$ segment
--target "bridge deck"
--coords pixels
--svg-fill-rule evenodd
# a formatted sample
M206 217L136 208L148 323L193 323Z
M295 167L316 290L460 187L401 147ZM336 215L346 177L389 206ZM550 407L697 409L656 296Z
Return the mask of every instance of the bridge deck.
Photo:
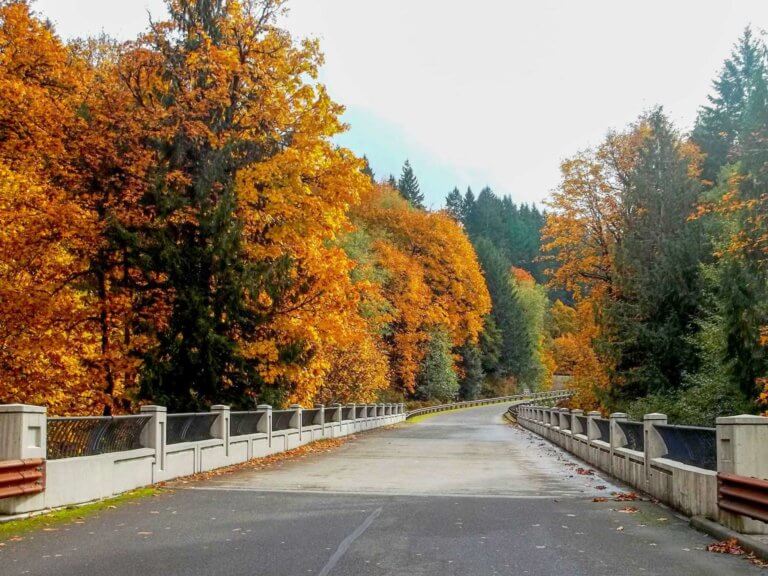
M498 405L437 415L416 423L366 434L336 450L288 462L267 470L245 470L189 485L172 493L115 509L52 532L40 532L0 548L2 574L92 574L162 576L198 574L292 576L308 574L346 576L480 576L502 574L551 576L557 574L606 576L648 574L684 576L763 573L742 559L706 553L703 549L711 540L687 527L685 521L651 502L592 502L595 496L608 496L615 487L601 477L578 475L570 457L527 433L507 426L500 418L506 407ZM632 515L618 511L629 504L640 510Z

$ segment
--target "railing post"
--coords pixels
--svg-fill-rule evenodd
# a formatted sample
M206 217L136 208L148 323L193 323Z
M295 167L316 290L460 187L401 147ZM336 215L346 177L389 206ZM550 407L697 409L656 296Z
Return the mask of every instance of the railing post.
M566 408L561 408L559 411L559 424L561 432L565 430L571 430L571 425L570 410Z
M302 430L303 426L302 421L302 406L298 404L294 404L289 407L295 412L291 416L289 423L289 427L298 429L299 437L300 442L302 438Z
M653 459L663 457L667 451L666 446L660 434L656 431L655 426L656 424L666 425L668 421L667 415L659 413L644 414L643 421L645 473L646 487L648 488L653 478L654 474L652 464Z
M273 409L271 405L263 404L257 405L257 411L266 413L263 417L259 419L257 426L257 432L267 434L268 438L268 446L272 448L272 417L273 419L272 411Z
M591 411L587 413L587 436L590 443L597 439L600 439L601 436L600 431L597 425L594 421L597 418L601 418L602 414L598 411Z
M765 449L768 444L768 417L741 415L716 418L717 455L717 472L731 474L764 480L768 480L768 460L765 456ZM751 519L722 510L718 513L720 522L733 529L743 533L765 534L768 530L768 525Z
M620 448L626 446L626 439L624 434L618 423L618 422L628 420L628 415L624 413L617 413L619 412L610 414L609 430L610 440L610 472L613 473L614 465L614 452L616 448Z
M578 434L586 435L586 431L581 428L583 428L579 419L579 417L583 417L584 411L581 409L575 409L571 411L571 431L574 436Z
M166 456L166 438L167 416L167 408L163 406L149 405L140 407L140 413L151 416L150 421L143 427L140 437L140 444L145 447L155 449L155 465L157 473L165 470Z
M45 459L47 455L47 416L45 407L20 404L0 405L0 460L21 460L35 458Z
M230 407L225 405L215 405L210 408L210 412L217 414L217 418L212 425L211 430L211 437L223 440L225 451L225 456L229 458L230 448Z
M316 418L319 422L314 423L321 426L322 435L324 435L325 429L325 405L317 403L313 405L315 409L319 410L318 414Z

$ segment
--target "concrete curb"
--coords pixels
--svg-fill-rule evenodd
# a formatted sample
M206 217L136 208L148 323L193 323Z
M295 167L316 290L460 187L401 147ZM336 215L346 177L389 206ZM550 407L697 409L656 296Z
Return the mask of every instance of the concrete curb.
M726 540L733 539L737 541L741 547L764 560L768 560L768 544L747 535L736 532L720 524L700 516L690 518L690 526L696 529L720 540Z

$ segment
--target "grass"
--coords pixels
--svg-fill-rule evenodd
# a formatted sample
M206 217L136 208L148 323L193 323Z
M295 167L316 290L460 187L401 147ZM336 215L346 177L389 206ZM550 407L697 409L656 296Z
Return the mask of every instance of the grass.
M21 538L23 534L40 529L52 528L57 525L66 524L83 520L87 516L108 509L113 509L120 505L128 503L144 498L157 495L161 490L151 487L136 490L111 498L92 503L79 506L71 506L43 514L21 519L0 523L0 542Z

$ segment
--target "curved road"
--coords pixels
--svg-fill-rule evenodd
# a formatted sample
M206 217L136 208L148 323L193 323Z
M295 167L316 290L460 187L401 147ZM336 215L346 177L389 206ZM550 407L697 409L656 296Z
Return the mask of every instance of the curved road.
M382 576L603 575L638 575L711 576L763 573L745 560L704 552L711 539L694 531L669 510L648 502L593 502L623 489L596 475L577 473L581 463L527 432L507 425L501 418L506 406L497 405L436 415L420 421L364 434L338 448L262 469L245 469L204 481L178 485L178 490L100 513L54 531L38 532L0 547L2 574L110 575L343 576ZM635 514L621 512L628 504L639 509Z

